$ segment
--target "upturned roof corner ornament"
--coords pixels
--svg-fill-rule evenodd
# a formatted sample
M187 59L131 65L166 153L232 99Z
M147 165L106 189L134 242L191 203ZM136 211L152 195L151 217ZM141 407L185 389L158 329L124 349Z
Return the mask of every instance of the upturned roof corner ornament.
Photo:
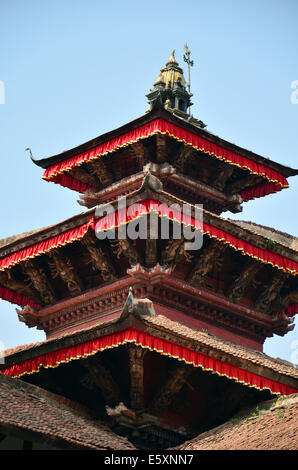
M31 149L29 147L24 150L27 151L28 151L31 159L33 161L31 162L36 162L36 161L33 156Z
M17 308L15 309L17 314L20 321L24 323L28 326L31 327L36 326L36 312L38 311L29 305L25 305L22 309Z

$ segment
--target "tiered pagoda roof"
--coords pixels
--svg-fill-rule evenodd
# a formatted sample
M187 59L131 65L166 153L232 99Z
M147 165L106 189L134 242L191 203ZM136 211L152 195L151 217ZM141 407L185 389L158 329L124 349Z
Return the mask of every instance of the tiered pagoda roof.
M142 117L66 152L33 162L45 170L43 178L74 190L80 194L79 204L89 209L55 225L0 241L0 297L18 305L17 315L24 324L46 331L46 341L5 351L5 362L0 371L90 407L115 433L127 436L137 448L164 448L179 444L227 420L242 407L252 405L276 395L286 395L298 392L297 370L293 365L267 357L262 351L264 340L274 334L283 335L294 328L293 320L298 308L298 239L269 228L242 221L233 221L219 216L223 211L240 212L242 203L288 187L287 178L298 172L223 140L206 130L206 126L188 113L191 103L182 71L173 53L148 96L151 109ZM122 236L123 230L145 222L144 236L134 239ZM187 250L186 227L201 239L200 249ZM166 223L169 235L164 237L161 232ZM178 226L182 230L178 239L174 234Z

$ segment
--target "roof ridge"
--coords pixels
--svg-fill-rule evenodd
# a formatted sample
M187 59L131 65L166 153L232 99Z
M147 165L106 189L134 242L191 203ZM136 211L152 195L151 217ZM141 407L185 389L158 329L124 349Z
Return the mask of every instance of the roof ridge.
M294 239L298 239L298 236L292 235L286 232L281 231L269 226L257 223L258 222L247 221L243 220L233 219L228 218L227 220L234 222L249 224L266 229L271 230L278 234L285 235L290 238Z
M16 389L30 392L37 395L33 395L41 401L46 397L57 404L58 401L59 406L65 408L65 410L69 410L70 407L74 413L75 412L86 417L94 417L94 413L86 407L68 398L58 394L49 391L41 387L31 383L25 382L17 378L13 378L4 374L0 373L0 387L2 382L6 382L10 383Z
M232 342L201 330L194 329L186 325L172 320L164 315L159 314L154 317L146 317L146 322L153 324L158 323L158 319L166 319L169 328L172 324L174 328L177 325L187 331L181 331L180 334L187 334L187 332L190 332L199 334L206 338L208 336L220 344L214 345L209 344L207 345L222 351L219 346L224 344L231 347L244 352L249 352L251 355L260 357L260 360L265 359L276 365L282 365L290 373L294 373L294 375L298 377L298 370L296 366L288 361L284 361L280 359L273 358L262 351L255 350L246 346ZM263 367L270 368L270 364L262 363ZM253 361L254 357L246 357L245 359L249 361ZM230 354L234 352L225 350L224 353ZM192 339L199 341L198 337ZM165 328L168 326L163 325L159 325Z

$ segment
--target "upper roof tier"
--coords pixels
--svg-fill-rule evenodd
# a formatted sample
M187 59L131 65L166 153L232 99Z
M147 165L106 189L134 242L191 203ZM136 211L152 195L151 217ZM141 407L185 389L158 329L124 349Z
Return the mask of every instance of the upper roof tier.
M161 102L157 101L151 111L119 128L104 134L74 148L56 155L38 160L33 160L35 164L45 169L43 179L56 183L81 193L90 192L97 192L109 187L114 183L142 171L145 165L150 162L160 164L167 163L174 167L177 174L186 178L191 182L199 183L222 194L226 198L236 198L240 202L264 196L288 187L287 177L297 175L298 170L282 165L222 139L165 109ZM193 190L188 202L197 203L202 202L196 190ZM219 213L228 209L228 203L213 211Z

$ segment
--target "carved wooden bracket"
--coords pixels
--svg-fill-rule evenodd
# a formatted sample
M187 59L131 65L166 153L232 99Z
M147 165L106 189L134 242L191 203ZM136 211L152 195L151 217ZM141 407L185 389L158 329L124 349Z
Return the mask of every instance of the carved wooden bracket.
M166 382L162 387L157 394L153 399L150 406L152 413L157 415L161 414L163 410L169 406L175 394L178 393L185 384L187 379L193 371L192 367L185 365L178 364L176 368Z
M97 355L97 356L81 360L81 364L86 368L91 378L96 385L101 391L105 400L106 404L113 405L119 404L122 398L119 386L114 379L109 369L106 368L103 363Z
M270 283L264 290L257 300L255 306L257 309L266 313L270 311L271 304L278 296L288 276L287 274L280 270L274 274L273 278L270 279Z
M118 238L120 239L110 241L113 251L117 258L118 259L119 259L121 255L122 255L128 259L130 266L134 266L140 262L140 258L138 253L136 250L135 243L131 241L128 239L122 239Z
M86 235L80 242L85 246L89 253L91 257L94 269L99 270L104 281L114 280L117 278L116 273L111 260L107 253L101 247L97 246L95 236L91 235L88 231Z
M51 260L49 264L51 272L53 278L60 276L62 280L66 283L69 291L73 295L77 295L81 293L83 289L81 281L70 259L64 256L61 250L54 250L48 254Z
M239 301L244 295L245 291L248 287L253 281L256 274L260 269L260 266L256 262L250 261L244 268L242 272L240 273L232 284L228 296L233 302Z
M41 266L32 260L26 260L22 265L24 273L28 276L32 283L34 287L39 293L43 302L47 305L55 303L56 300L52 286L50 285L46 274Z
M211 271L215 264L219 265L220 261L222 258L227 248L227 246L221 243L216 240L211 240L208 246L203 251L200 255L198 260L196 261L195 265L190 274L189 279L190 282L200 282L203 278L205 276Z
M92 174L96 176L99 181L102 185L107 185L112 183L113 181L113 177L109 171L107 169L103 161L98 159L96 161L88 163L88 168L90 168Z

